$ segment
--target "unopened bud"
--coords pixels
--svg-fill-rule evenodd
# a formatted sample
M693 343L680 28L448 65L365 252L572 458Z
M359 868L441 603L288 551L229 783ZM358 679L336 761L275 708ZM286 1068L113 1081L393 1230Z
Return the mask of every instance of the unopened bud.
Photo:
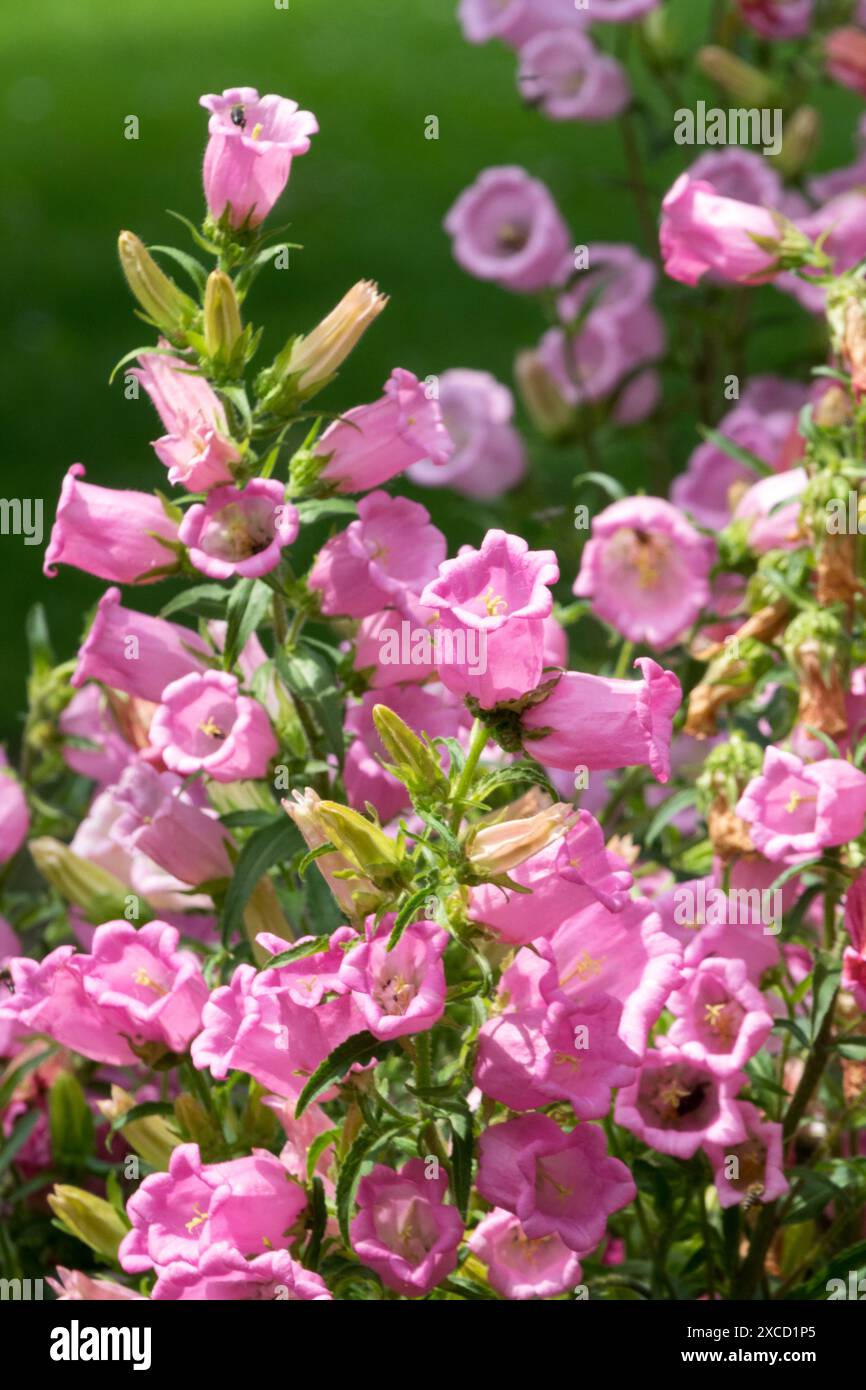
M182 1142L179 1137L162 1116L156 1115L135 1120L124 1126L122 1132L125 1139L134 1151L152 1168L167 1171L172 1150ZM112 1123L121 1116L129 1112L136 1103L131 1095L118 1085L111 1085L111 1099L97 1102L100 1113Z
M447 790L447 783L434 750L422 739L388 706L379 704L373 708L373 720L382 743L395 763L389 770L407 787L414 799L426 795L444 794Z
M116 1262L119 1245L129 1228L115 1208L107 1201L76 1186L61 1184L55 1186L46 1200L57 1218L69 1232L104 1258Z
M786 180L795 179L810 162L820 142L821 126L820 115L814 107L803 106L796 109L784 124L782 136L782 148L779 154L770 157L774 165Z
M122 882L100 866L77 855L62 842L50 837L39 837L29 842L29 849L38 870L66 901L82 909L91 921L101 922L123 915L128 889Z
M238 301L231 278L224 271L213 271L208 278L205 292L204 307L204 331L206 350L210 358L223 363L229 363L243 331Z
M525 350L518 354L515 364L515 375L522 399L528 413L539 432L552 439L560 438L574 426L575 412L562 395L555 381L542 361L533 350Z
M775 81L725 48L712 45L699 49L696 60L699 70L726 93L747 107L756 108L779 106L779 88Z
M494 825L483 826L473 832L467 849L467 857L474 870L487 876L506 873L546 847L549 843L565 834L576 813L571 805L564 803L556 803L526 819L506 820Z
M362 918L382 904L382 895L371 879L364 874L355 872L347 857L337 851L320 855L315 862L315 866L325 880L335 899L346 914L355 918ZM298 828L309 850L318 849L329 842L335 843L319 815L321 799L311 787L302 794L296 788L292 793L292 799L282 801L283 807Z
M190 297L180 290L173 280L162 271L139 238L129 231L120 233L118 245L121 266L130 289L147 316L173 341L182 340L187 329L198 313L197 305Z
M368 327L386 306L389 298L379 293L376 283L362 280L356 284L322 322L307 335L292 338L277 356L272 366L261 374L257 383L257 390L264 409L279 413L291 413L299 403L311 396L328 384Z

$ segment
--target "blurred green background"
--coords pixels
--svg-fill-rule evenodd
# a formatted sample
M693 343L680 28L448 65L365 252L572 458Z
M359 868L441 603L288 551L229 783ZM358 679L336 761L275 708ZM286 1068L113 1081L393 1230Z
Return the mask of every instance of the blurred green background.
M454 366L483 367L509 383L515 350L536 341L545 327L537 303L469 279L453 261L441 220L457 194L488 164L518 163L548 183L579 241L641 240L617 125L555 124L521 105L515 85L515 55L497 43L475 48L464 41L456 19L456 0L291 0L287 10L265 0L44 0L4 15L4 158L0 211L5 277L3 337L3 497L43 497L46 541L61 480L71 461L82 460L92 483L150 489L164 484L164 473L147 444L160 431L148 400L126 401L121 380L107 386L113 363L148 336L136 319L115 256L116 235L126 226L150 243L169 242L191 250L185 231L164 212L171 207L198 221L202 214L199 168L206 136L206 113L196 105L200 94L243 83L290 96L317 114L321 128L309 154L298 161L275 216L303 246L287 270L263 272L248 302L248 313L267 327L257 367L293 332L309 329L356 279L374 278L392 301L321 404L336 411L375 397L394 365L425 375ZM17 740L25 698L24 615L33 601L44 601L59 658L73 655L86 615L105 586L68 568L53 582L41 577L42 548L0 536L3 621L0 643L0 739ZM532 481L495 510L429 491L424 497L452 544L477 540L492 521L520 528L534 541L557 546L568 589L575 570L577 544L569 517L574 475L587 466L583 450L534 447ZM667 408L660 428L623 433L600 462L635 487L662 489L697 441L695 400L687 381L675 369L666 380ZM770 289L755 296L766 327L731 346L750 369L801 371L821 336L801 311ZM643 93L662 123L660 140L644 147L647 182L656 200L698 152L673 146L673 99L644 78ZM821 168L849 162L858 102L850 93L828 91ZM706 38L710 0L673 0L671 7L692 49ZM132 602L154 609L168 597L164 585L137 594ZM124 139L126 116L139 117L139 139ZM439 118L439 139L423 138L428 115ZM534 518L537 511L562 504L561 519ZM668 305L690 293L667 285ZM688 81L684 96L713 95ZM610 29L610 43L623 43L625 34ZM717 416L726 409L719 380Z

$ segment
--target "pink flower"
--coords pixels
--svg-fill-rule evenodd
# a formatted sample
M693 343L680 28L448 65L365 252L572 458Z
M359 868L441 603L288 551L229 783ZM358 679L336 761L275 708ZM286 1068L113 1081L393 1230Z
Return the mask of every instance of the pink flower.
M367 1028L377 1038L385 1040L427 1030L433 1027L444 1011L446 982L442 957L449 940L448 933L431 921L418 921L407 927L393 949L388 950L388 938L394 924L394 914L387 914L376 935L348 951L339 972L341 981L349 989Z
M599 52L587 35L578 28L546 29L530 38L520 49L519 86L524 99L540 108L550 119L595 122L608 120L620 114L631 100L631 86L627 72L617 60L605 53Z
M708 1141L704 1147L715 1172L715 1181L721 1207L727 1208L744 1201L747 1196L758 1196L763 1203L774 1201L790 1189L783 1172L783 1142L781 1125L765 1121L757 1107L743 1100L734 1104L746 1136L741 1142L722 1144Z
M173 562L172 548L161 543L158 537L173 543L177 538L177 524L169 519L160 501L154 496L136 491L105 488L80 482L86 470L76 462L67 472L43 566L45 575L55 578L57 564L67 564L112 583L144 583L160 577L153 572Z
M435 466L445 465L452 452L452 445L444 425L437 400L412 372L396 367L385 384L383 397L373 403L353 408L327 428L316 444L314 453L326 461L320 475L323 481L334 486L338 493L360 492L377 487L424 460Z
M623 859L606 850L601 828L590 812L581 810L563 838L554 841L510 871L510 877L522 887L532 890L529 894L513 892L488 883L470 890L469 917L493 930L500 939L513 945L523 945L549 935L583 907L600 900L611 912L621 911L627 905L632 878Z
M479 551L466 547L457 558L441 563L438 578L429 583L421 595L422 606L436 610L435 624L452 637L454 661L440 664L440 680L457 695L472 695L486 708L527 693L537 685L542 677L544 649L544 621L552 611L550 587L560 576L554 551L531 551L524 539L498 530L489 530ZM470 653L480 643L481 660L470 660Z
M591 1124L582 1124L567 1134L548 1116L532 1115L492 1125L480 1136L477 1190L484 1199L515 1214L530 1240L556 1234L578 1256L592 1251L603 1238L608 1216L633 1200L636 1190L627 1167L617 1159L608 1157L603 1132Z
M122 808L122 814L111 829L112 838L130 853L137 851L144 854L168 873L185 883L193 885L231 876L232 869L225 845L231 838L216 818L208 815L184 792L181 778L171 773L160 773L144 762L138 761L130 764L112 791L115 802Z
M846 895L845 906L845 923L852 945L846 946L843 957L842 981L844 988L852 993L859 1009L866 1013L866 875L862 874L853 882Z
M479 279L493 281L512 291L531 292L562 282L569 268L572 238L546 186L515 166L487 168L459 197L447 214L444 225L452 240L455 259L469 273Z
M145 1300L145 1296L126 1286L120 1284L113 1280L95 1279L81 1271L71 1270L58 1265L57 1272L59 1279L48 1278L47 1282L57 1295L57 1301L102 1301Z
M347 1037L364 1030L363 1020L339 975L346 943L357 941L357 934L345 927L333 935L329 949L286 966L258 970L242 964L235 971L229 984L213 991L202 1012L203 1029L190 1048L195 1067L209 1070L216 1079L224 1079L233 1069L246 1072L275 1094L296 1100L313 1070ZM285 948L285 943L262 935L258 943L275 953Z
M206 200L211 216L218 220L227 211L231 227L256 226L266 217L284 189L289 177L293 157L309 151L310 137L319 130L318 123L312 113L299 110L297 102L275 95L260 96L254 88L239 87L200 97L200 104L212 113L208 122L209 139L205 155L203 175Z
M814 241L822 237L821 248L830 258L834 275L838 276L850 269L866 255L866 229L864 223L866 200L862 188L858 187L831 198L825 205L797 220L798 229ZM780 287L793 295L806 309L815 314L824 314L826 302L825 285L810 283L808 270L805 279L788 273L778 282ZM860 31L861 50L866 60L866 33ZM866 93L866 66L864 66L863 82Z
M359 1183L357 1198L359 1210L351 1224L352 1247L361 1262L375 1270L385 1285L406 1297L421 1297L441 1282L456 1268L458 1248L465 1228L456 1208L444 1204L449 1182L445 1174L428 1178L424 1160L412 1159L398 1171L379 1164Z
M756 235L778 241L780 234L779 225L771 212L762 207L720 196L711 183L682 174L676 181L663 201L660 240L666 271L671 278L690 285L696 285L707 271L711 271L728 281L756 284L771 280L775 275L773 255L759 246L752 238Z
M190 673L203 670L209 647L196 632L166 620L122 607L120 590L113 586L106 591L100 601L88 634L78 654L77 664L70 683L78 689L91 679L137 698L157 703L168 684Z
M245 578L259 578L279 565L282 550L296 539L300 527L297 509L285 500L285 487L277 480L254 478L242 490L230 485L217 487L210 492L205 504L196 504L189 508L179 528L179 539L188 547L190 560L197 569L215 579L227 579L235 575Z
M672 721L681 701L681 686L675 674L660 667L650 658L638 658L634 664L642 672L640 681L621 680L567 671L544 701L525 710L521 718L527 749L542 764L571 771L579 766L594 770L647 764L660 782L666 782L669 776Z
M519 1003L509 1008L511 983L525 970L537 970L536 962L527 963L519 958L503 977L499 993L506 1011L489 1019L480 1030L474 1082L486 1094L515 1110L541 1109L559 1100L568 1101L579 1119L603 1118L609 1111L612 1088L630 1083L640 1059L619 1038L622 1008L614 997L598 992L570 1001L558 987L557 966L550 952L547 972L539 972L535 982L542 998L542 1005L528 1008Z
M347 751L344 778L349 806L362 811L367 801L375 806L383 823L388 822L411 804L407 788L382 765L389 757L381 742L372 717L373 708L380 703L395 711L411 729L430 738L456 737L468 723L468 713L455 696L440 687L422 689L416 685L390 687L387 691L369 691L346 711L345 728L354 736Z
M30 820L26 797L24 791L10 768L5 750L0 746L0 864L4 864L14 856L24 842L28 832Z
M755 473L710 440L696 447L689 458L686 470L675 479L671 488L671 498L678 507L687 512L701 525L715 531L721 530L730 522L737 496L757 480ZM756 411L742 402L739 406L727 414L719 425L719 431L735 444L774 466L778 453L778 444L765 419Z
M469 42L481 44L495 37L517 49L537 33L546 30L562 28L571 25L580 27L588 24L589 16L587 12L576 7L573 0L460 0L458 16L464 35Z
M667 1007L677 1016L667 1035L671 1043L679 1047L684 1056L707 1066L717 1077L724 1078L740 1070L761 1048L772 1030L773 1020L763 996L749 980L745 963L741 959L705 958L698 966L684 988L672 995Z
M718 1078L706 1064L694 1062L675 1046L669 1045L662 1051L649 1050L646 1054L637 1080L618 1094L615 1107L615 1120L657 1151L685 1159L692 1157L704 1143L726 1145L742 1143L746 1137L746 1130L735 1099L737 1092L746 1082L745 1074L735 1073L723 1079Z
M618 1035L634 1053L643 1054L650 1028L656 1023L672 991L681 984L682 945L663 929L660 917L648 901L632 899L620 913L609 913L599 902L583 908L556 930L548 942L556 963L559 989L570 999L581 1000L600 992L613 996L624 1006Z
M140 368L131 372L146 390L167 433L152 444L158 458L168 470L169 481L192 491L203 490L233 480L229 465L240 460L240 452L229 436L225 413L222 403L207 381L182 359L162 353L143 353L139 358ZM167 347L165 340L160 340L160 347Z
M372 690L379 690L412 682L422 683L435 673L433 641L429 627L430 611L421 608L416 597L405 591L395 601L399 600L400 606L380 610L362 619L354 639L353 669L365 674Z
M64 761L73 770L104 787L116 781L135 752L133 747L122 734L106 693L94 684L87 684L75 694L58 719L58 726L65 741L61 751ZM75 672L69 683L75 684Z
M14 958L6 964L12 979L14 992L0 994L0 1036L4 1031L4 1024L17 1027L18 1036L34 1033L46 1034L61 1045L95 1061L115 1065L134 1065L136 1058L125 1039L111 1027L85 991L82 976L82 958L72 945L57 947L39 962L25 958Z
M753 30L764 38L779 40L801 37L808 34L813 17L814 0L738 0L742 17Z
M201 1251L225 1241L242 1255L261 1255L264 1249L286 1249L291 1229L307 1203L303 1187L294 1181L277 1158L264 1150L254 1150L250 1155L224 1163L203 1164L197 1144L181 1144L172 1151L168 1172L157 1172L145 1177L126 1205L132 1228L120 1244L119 1262L128 1273L142 1273L154 1267L159 1273L178 1262L195 1265Z
M383 491L376 491L358 501L358 519L322 547L310 574L309 585L322 593L322 610L326 615L343 614L354 617L369 616L389 602L400 603L403 593L418 594L434 576L446 553L446 541L423 506L402 497L391 497Z
M185 1051L200 1028L202 1011L209 993L194 953L178 950L179 933L175 928L157 920L137 929L127 922L110 922L96 929L90 954L78 958L84 992L106 1024L123 1037L130 1039L138 1046L152 1041L180 1054Z
M572 590L577 596L591 598L593 612L630 640L661 648L674 645L684 637L710 599L709 574L717 553L714 541L699 534L676 508L660 498L634 497L615 502L593 518L592 535L582 553L580 572Z
M468 1245L477 1258L487 1265L487 1275L490 1286L505 1299L518 1301L534 1298L552 1298L576 1286L582 1279L581 1265L576 1255L554 1234L529 1240L518 1219L512 1213L496 1207L480 1221L471 1234Z
M663 320L651 304L643 303L629 313L609 311L602 306L588 313L576 333L567 333L559 327L549 330L539 342L538 356L564 400L575 406L608 399L636 369L662 356L664 351L665 335ZM578 313L579 298L570 293L560 297L560 311L569 319Z
M278 752L278 745L265 710L256 700L238 694L238 679L228 673L209 670L202 673L193 673L173 682L164 690L161 703L153 718L150 733L152 747L160 752L167 767L186 776L201 770L221 783L265 776L269 761Z
M866 96L866 32L853 26L833 30L828 36L825 42L825 60L828 73L837 82L861 94Z
M444 372L439 380L439 401L443 421L454 451L444 464L425 459L408 467L408 478L420 486L447 487L466 497L482 500L498 497L521 481L526 471L525 451L519 435L512 425L514 406L511 391L486 372L457 368Z
M823 848L840 846L862 834L866 817L866 775L842 758L829 758L807 765L795 755L771 746L766 749L762 772L748 783L736 807L736 813L749 824L751 840L767 859L792 863L819 854Z
M806 543L806 538L799 525L803 494L808 480L805 469L797 468L760 479L745 492L736 505L733 516L733 521L746 521L748 525L748 540L750 548L758 554L777 549L789 550L798 548Z
M178 1261L162 1268L152 1295L155 1300L190 1301L330 1301L333 1297L321 1277L292 1259L286 1250L267 1251L249 1258L229 1242L222 1241L199 1250L195 1264Z

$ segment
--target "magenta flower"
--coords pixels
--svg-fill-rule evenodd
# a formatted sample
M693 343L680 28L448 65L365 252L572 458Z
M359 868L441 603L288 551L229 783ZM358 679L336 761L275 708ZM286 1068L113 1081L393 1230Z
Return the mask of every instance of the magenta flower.
M188 547L190 560L197 569L215 579L227 579L235 575L245 578L258 578L270 572L279 564L282 549L297 539L299 520L296 508L285 500L285 486L274 479L254 478L242 490L230 485L213 488L204 504L196 504L189 508L179 528L179 539Z
M716 958L705 958L697 967L685 986L669 998L668 1007L677 1016L667 1035L686 1057L705 1065L718 1077L723 1078L739 1071L764 1044L772 1029L773 1019L763 996L748 979L747 968L743 960Z
M447 214L444 225L452 240L455 259L469 273L479 279L493 281L512 291L530 292L561 283L570 268L572 237L546 186L515 165L484 170L472 185L462 193Z
M615 1108L615 1120L657 1151L685 1159L692 1157L704 1143L726 1145L743 1143L746 1131L735 1097L748 1078L738 1071L721 1080L706 1064L691 1061L680 1049L668 1044L663 1051L649 1050L645 1055L638 1078L633 1084L618 1093Z
M195 1067L208 1068L216 1079L223 1079L233 1070L245 1071L266 1088L283 1097L296 1099L315 1068L346 1038L363 1030L364 1022L340 976L345 944L357 941L357 933L342 927L333 936L328 950L285 966L256 971L252 966L240 965L227 985L214 990L202 1013L203 1029L190 1048ZM275 953L285 948L285 942L262 935L258 943Z
M759 555L775 549L789 550L798 548L806 543L806 538L799 526L803 495L808 479L805 469L797 468L760 479L745 492L734 509L733 520L747 522L749 547Z
M265 776L270 759L278 752L278 745L265 710L256 700L239 694L237 678L227 673L209 670L202 673L193 673L171 683L164 691L150 728L151 746L160 752L167 768L186 776L201 770L219 782L228 782Z
M511 391L486 372L457 368L444 372L439 381L439 401L443 421L454 451L444 464L425 459L408 467L408 477L416 484L432 487L448 487L466 497L482 500L498 497L519 483L527 471L523 442L512 424L514 405Z
M866 875L861 874L850 887L846 895L845 906L845 925L852 943L844 950L842 980L843 986L851 992L860 1010L866 1013Z
M550 587L560 576L554 551L531 551L524 539L498 530L489 530L479 550L465 548L458 557L441 563L438 577L428 584L421 595L421 605L435 610L435 622L446 638L450 634L453 660L439 666L440 680L457 695L472 695L487 709L500 701L518 698L534 688L541 681L545 643L544 622L553 609Z
M550 119L595 122L610 120L621 113L631 100L631 86L627 72L615 58L598 50L587 35L577 27L545 30L531 37L520 49L519 87L526 101L539 106Z
M714 540L699 534L678 509L660 498L636 497L618 501L593 518L592 536L583 550L580 571L572 590L577 596L591 598L593 612L630 640L661 648L674 645L684 637L710 599L709 574L717 554Z
M309 151L311 136L319 130L318 123L313 113L299 110L297 102L275 95L260 96L254 88L240 87L223 90L222 95L211 94L200 97L200 104L211 112L208 125L209 139L205 155L203 173L205 194L210 215L218 220L227 212L231 227L256 226L266 217L284 189L289 177L293 157Z
M375 488L424 460L435 466L445 465L454 448L443 423L438 402L412 372L396 367L385 384L383 397L374 403L353 408L326 429L314 448L315 455L326 460L320 476L323 481L334 486L338 493L360 492Z
M93 680L140 699L158 703L166 686L184 676L204 669L204 658L209 655L209 647L196 632L166 620L122 607L120 590L113 586L102 596L87 636L78 654L77 664L70 683L78 688Z
M95 1061L119 1066L134 1065L137 1060L125 1039L111 1027L106 1026L106 1021L84 989L81 965L83 959L70 944L56 948L39 962L26 958L14 958L6 962L15 992L0 994L0 1038L11 1025L14 1037L34 1033L46 1034L59 1044Z
M339 972L341 981L348 988L367 1029L377 1038L385 1040L427 1030L440 1019L444 1010L446 986L443 957L449 938L445 930L430 921L418 921L406 928L395 947L388 951L388 938L394 924L394 914L383 917L377 935L348 950Z
M192 491L200 491L232 480L230 465L239 461L242 455L230 438L224 408L219 398L206 380L181 359L164 353L144 353L139 358L140 368L132 372L147 392L167 433L152 444L161 463L167 468L169 481ZM165 340L160 340L160 347L167 347Z
M30 820L26 797L24 791L10 768L5 750L0 746L0 864L4 864L14 856L24 842L28 832Z
M286 1250L267 1251L249 1258L229 1242L221 1241L198 1250L195 1264L178 1261L162 1268L152 1294L153 1300L192 1301L330 1301L333 1297L321 1277L293 1260Z
M813 18L814 0L737 0L743 20L757 33L766 39L779 40L801 37L808 34Z
M177 541L177 524L169 519L160 501L154 496L136 491L104 488L79 481L86 473L82 464L72 464L65 477L54 524L42 567L46 576L55 577L58 564L66 564L112 583L125 584L144 583L160 576L151 573L173 562L171 545L162 544L159 538L171 543Z
M482 1219L472 1232L468 1244L473 1253L487 1266L487 1277L491 1287L505 1299L520 1301L535 1298L552 1298L575 1287L582 1280L582 1269L577 1256L554 1234L529 1240L516 1216L504 1209L496 1208Z
M548 1116L532 1115L492 1125L479 1138L478 1192L485 1200L516 1214L529 1240L554 1235L579 1256L590 1252L602 1241L609 1215L627 1205L635 1197L635 1187L627 1167L617 1159L608 1156L603 1132L591 1124L582 1124L567 1134Z
M545 30L565 28L570 25L581 27L588 23L590 17L587 11L578 9L573 0L460 0L458 16L464 35L469 42L480 44L496 38L518 49L537 33Z
M579 1000L602 991L618 1000L624 1007L618 1035L632 1051L643 1056L650 1028L656 1023L672 991L681 984L682 945L663 929L659 915L645 899L631 900L620 913L610 913L599 902L583 908L556 930L548 943L556 962L559 989L569 998Z
M615 679L567 671L544 701L525 710L521 718L528 749L541 764L570 771L579 766L592 770L617 768L647 764L660 782L667 782L670 770L670 747L673 717L681 703L681 687L676 675L649 658L638 658L634 664L641 670L641 681Z
M386 691L369 691L346 711L345 728L354 736L346 755L344 778L349 806L361 811L368 802L375 807L383 824L389 821L410 805L407 788L382 765L389 759L373 722L372 711L377 704L383 704L396 712L411 729L430 738L457 737L470 721L463 703L441 686L422 688L412 684L404 686L392 686Z
M841 758L826 758L808 765L795 755L772 746L766 749L762 772L748 783L736 807L736 813L749 824L751 840L767 859L792 863L819 854L823 848L838 846L858 837L862 833L866 819L866 774Z
M218 820L197 806L183 789L181 778L169 772L160 773L146 763L137 760L129 765L112 791L115 802L122 808L122 814L112 828L112 838L129 852L143 853L168 873L185 883L193 885L231 876L232 869L225 845L231 838Z
M306 1205L306 1194L274 1155L262 1150L226 1163L203 1164L197 1144L187 1143L173 1149L168 1172L157 1172L145 1177L126 1205L132 1228L120 1244L119 1263L128 1273L142 1273L155 1268L160 1274L178 1261L196 1266L200 1252L225 1241L243 1256L261 1255L265 1250L285 1249L290 1240L291 1230Z
M456 1268L458 1248L465 1228L456 1208L444 1204L449 1182L445 1173L428 1177L424 1160L412 1159L398 1171L379 1164L361 1180L358 1189L358 1212L351 1224L352 1247L360 1261L374 1270L386 1286L406 1297L421 1297L440 1283Z
M747 1137L737 1143L707 1142L704 1147L713 1168L720 1205L725 1208L741 1203L748 1197L756 1196L764 1203L774 1201L790 1189L783 1172L784 1163L782 1125L765 1121L758 1107L741 1100L734 1104Z
M554 841L510 871L510 877L520 886L531 890L530 894L514 892L487 883L470 891L469 917L494 931L500 939L514 945L523 945L549 935L579 910L595 901L601 901L610 912L622 911L628 901L632 878L623 859L606 849L602 829L588 811L581 810L563 838Z
M666 272L671 278L693 286L709 271L731 282L757 284L773 279L775 274L773 255L759 246L752 238L756 235L778 241L781 232L776 218L765 208L720 196L710 182L692 179L684 173L676 181L663 201L660 241Z
M110 922L96 929L90 954L78 959L84 993L108 1026L138 1046L149 1042L160 1043L173 1052L183 1053L200 1028L202 1010L209 994L195 955L178 949L179 931L163 922L153 921L138 929L126 922Z
M400 604L404 593L417 595L435 575L446 554L446 540L422 505L401 497L391 497L383 491L376 491L358 501L358 517L345 530L325 543L317 557L309 578L310 588L320 590L322 611L327 615L342 614L354 617L366 617L390 602Z

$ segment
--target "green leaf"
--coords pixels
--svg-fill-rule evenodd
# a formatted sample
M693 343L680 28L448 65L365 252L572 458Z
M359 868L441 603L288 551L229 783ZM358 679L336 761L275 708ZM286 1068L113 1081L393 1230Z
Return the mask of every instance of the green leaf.
M293 962L328 950L330 939L328 934L315 937L308 941L300 943L296 946L272 956L267 960L262 968L269 969L289 964Z
M302 1257L302 1262L306 1268L315 1271L318 1267L321 1251L321 1246L327 1223L327 1210L323 1181L316 1175L312 1179L308 1223L310 1230L310 1237Z
M332 1128L318 1135L308 1149L306 1161L308 1182L312 1180L318 1161L327 1148L335 1144L340 1137L341 1131L337 1128Z
M156 253L166 255L182 267L190 277L195 285L200 295L204 296L207 280L207 271L196 258L174 247L163 245L151 245L148 249L151 254Z
M336 1212L341 1234L347 1248L351 1249L350 1232L350 1222L355 1196L363 1165L373 1147L381 1140L381 1136L377 1136L367 1129L362 1129L356 1137L340 1168L336 1189Z
M0 1150L0 1173L4 1172L10 1165L19 1151L25 1144L35 1128L42 1118L42 1113L37 1107L26 1112L15 1125L10 1135Z
M160 616L167 618L177 612L188 611L206 618L223 618L230 592L224 585L216 583L207 583L194 586L174 596L160 611Z
M226 671L231 671L249 639L271 607L271 589L259 579L240 579L230 593L226 611L227 624L223 657L223 666Z
M340 497L330 497L328 498L301 500L295 504L301 524L308 525L327 517L352 518L357 517L357 504L349 499Z
M291 654L279 648L275 654L275 663L280 676L289 691L295 695L311 713L323 736L327 749L337 757L338 763L342 769L345 752L342 703L337 692L333 669L320 653L302 641Z
M375 1058L380 1059L394 1049L394 1043L378 1040L369 1032L363 1031L348 1038L330 1053L311 1075L298 1098L295 1109L295 1117L299 1119L307 1107L325 1091L342 1080L354 1064L367 1065Z
M689 788L678 792L663 803L651 822L644 838L644 847L649 848L667 825L682 811L694 805L697 798L697 793L695 789Z
M109 1137L120 1131L128 1124L154 1116L161 1116L174 1117L175 1112L173 1103L161 1101L150 1101L135 1105L123 1113L116 1116L109 1129Z
M52 1056L57 1050L56 1045L52 1045L23 1061L8 1074L0 1089L0 1113L5 1109L14 1091L18 1088L25 1077Z
M300 835L293 822L286 816L280 815L270 824L254 832L244 845L236 863L223 909L222 928L222 943L227 946L242 923L244 911L251 895L262 876L274 865L291 858L299 848Z
M812 1002L812 1042L816 1040L826 1019L827 1014L834 1002L841 974L841 964L822 951L819 955L813 974Z
M460 1111L450 1114L448 1122L452 1137L451 1150L452 1184L455 1203L462 1217L466 1220L471 1189L474 1146L473 1124L470 1112L464 1107Z
M432 889L425 886L414 891L403 903L396 915L393 927L387 943L387 951L393 950L421 904L431 895Z
M833 1050L837 1051L841 1056L849 1060L860 1061L866 1060L866 1036L850 1036L841 1041L835 1042Z
M622 500L626 495L626 491L623 485L616 479L602 472L596 471L587 471L576 476L574 480L574 486L577 490L589 482L599 487L615 501Z
M801 1046L807 1049L811 1048L811 1041L808 1035L803 1028L797 1021L784 1017L775 1018L773 1025L775 1029L783 1029L791 1033L797 1040Z
M472 800L483 800L494 790L524 783L541 788L558 801L558 795L547 774L539 764L533 761L521 760L496 771L483 778L472 790Z
M763 460L755 454L739 445L718 430L699 425L698 429L702 438L730 457L761 477L770 476L774 470Z

